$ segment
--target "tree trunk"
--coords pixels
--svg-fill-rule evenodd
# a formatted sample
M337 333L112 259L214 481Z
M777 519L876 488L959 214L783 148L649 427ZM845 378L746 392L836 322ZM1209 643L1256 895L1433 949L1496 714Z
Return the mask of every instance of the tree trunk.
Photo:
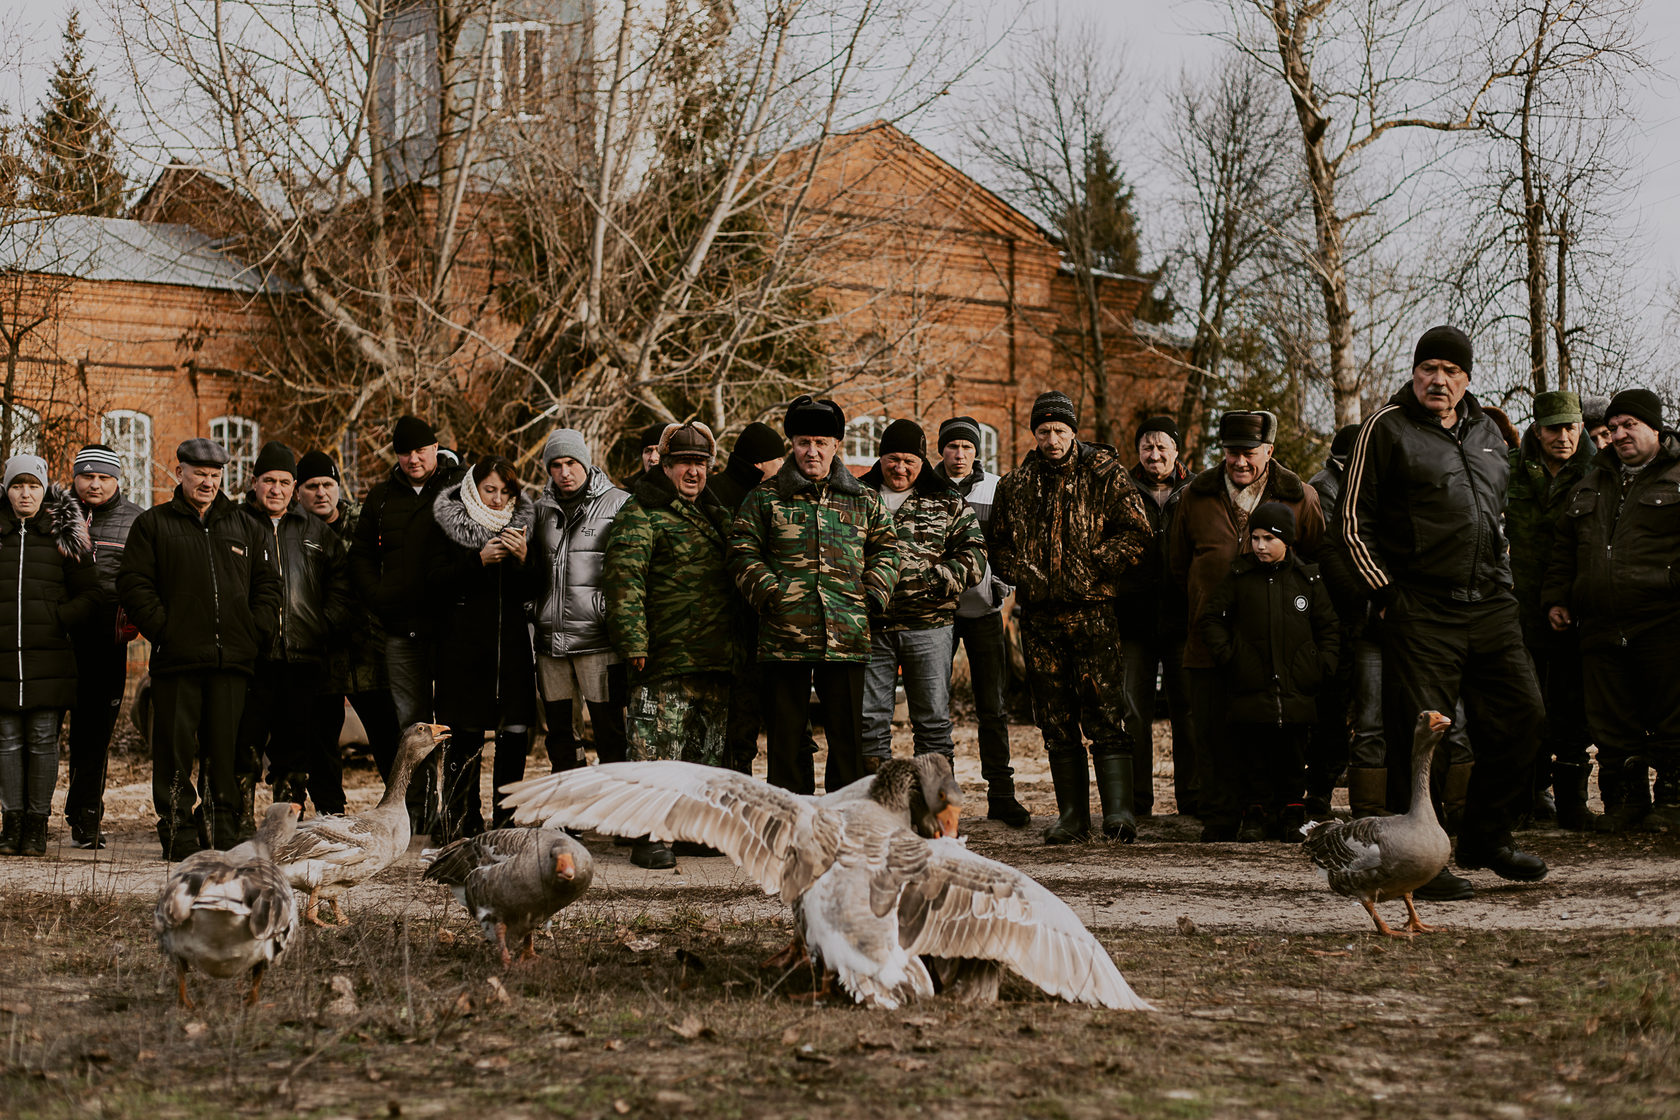
M1537 179L1531 142L1533 101L1541 67L1545 30L1550 21L1549 2L1537 13L1541 33L1532 45L1534 53L1524 78L1524 88L1519 126L1519 162L1523 201L1523 229L1526 260L1525 280L1528 307L1530 372L1535 394L1547 391L1546 312L1547 282L1542 236L1545 219L1545 200Z

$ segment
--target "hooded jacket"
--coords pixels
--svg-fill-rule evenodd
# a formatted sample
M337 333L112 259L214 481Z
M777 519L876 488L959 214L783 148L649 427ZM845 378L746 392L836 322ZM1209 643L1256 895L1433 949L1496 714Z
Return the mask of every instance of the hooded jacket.
M1315 566L1301 563L1292 552L1277 564L1263 564L1251 554L1237 557L1225 578L1209 595L1199 619L1198 630L1215 663L1223 668L1227 684L1226 711L1229 721L1277 725L1316 722L1315 696L1324 681L1334 676L1340 648L1340 629L1327 591Z
M871 613L871 627L887 631L932 629L952 625L961 595L979 583L986 571L985 541L977 517L960 492L925 462L905 500L891 516L900 544L900 572L886 610ZM865 487L880 493L884 480L879 460L860 480Z
M425 590L425 554L432 527L433 506L440 491L459 480L460 473L440 465L417 494L401 468L394 468L387 479L370 488L356 524L350 558L351 581L356 595L372 609L389 635L417 639L429 633L433 621Z
M984 558L984 570L979 582L963 591L958 601L956 618L978 618L997 613L1014 588L997 577L989 558L990 527L999 478L975 464L969 474L958 480L950 480L942 463L934 467L938 475L954 486L974 512L983 536L988 542L988 551Z
M1552 552L1555 524L1564 511L1571 491L1590 471L1596 450L1584 433L1575 454L1553 475L1548 473L1537 435L1531 427L1518 448L1508 452L1510 478L1506 496L1505 529L1509 541L1513 591L1518 601L1524 640L1532 649L1553 639L1541 599Z
M57 485L48 487L39 511L27 520L18 519L8 498L0 497L0 709L17 711L35 708L69 709L76 701L77 663L69 631L89 621L109 599L100 583L82 508L69 491Z
M142 512L131 529L117 583L119 598L130 619L152 643L150 669L153 674L230 671L248 675L276 632L282 595L281 580L266 559L267 537L224 493L218 493L201 520L178 486L169 501Z
M630 495L616 487L601 468L591 467L584 483L582 500L568 516L557 488L551 480L536 503L528 563L537 563L545 576L536 613L536 652L556 658L612 651L606 628L603 576L607 537L613 520Z
M266 555L282 583L282 604L275 632L264 658L289 663L319 663L324 659L334 639L350 622L352 601L350 591L347 553L338 535L316 516L294 505L276 523L267 510L257 505L253 495L240 507L267 538Z

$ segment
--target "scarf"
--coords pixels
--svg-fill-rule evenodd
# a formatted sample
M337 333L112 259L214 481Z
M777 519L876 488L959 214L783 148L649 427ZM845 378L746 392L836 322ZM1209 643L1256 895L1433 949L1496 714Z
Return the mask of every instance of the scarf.
M511 503L504 509L497 511L487 506L477 491L477 487L470 474L460 484L461 500L467 514L472 521L490 531L492 535L500 533L512 520L516 503Z
M1229 474L1222 472L1227 494L1235 507L1239 538L1243 539L1243 548L1246 549L1246 530L1247 522L1261 501L1269 471L1261 473L1248 487L1239 489L1230 479Z

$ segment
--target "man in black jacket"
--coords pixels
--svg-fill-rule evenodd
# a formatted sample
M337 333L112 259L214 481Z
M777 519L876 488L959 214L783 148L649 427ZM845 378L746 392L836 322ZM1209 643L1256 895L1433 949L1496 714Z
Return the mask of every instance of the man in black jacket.
M87 511L98 577L108 601L96 611L91 621L71 634L77 661L76 705L72 710L68 747L68 789L65 809L74 846L81 848L104 848L100 831L109 746L126 685L128 643L136 633L117 604L115 587L129 533L142 508L120 494L122 463L114 449L99 443L84 447L74 459L72 484L76 497Z
M182 443L177 450L179 484L170 501L139 514L131 528L116 586L123 609L152 644L154 798L164 858L179 861L205 844L222 850L239 842L240 789L235 768L236 735L253 666L277 629L281 598L280 580L265 558L263 533L219 490L228 452L212 440L197 438ZM200 761L197 797L190 782L195 756Z
M1384 667L1395 675L1410 711L1453 711L1462 691L1476 753L1456 860L1462 868L1488 868L1505 879L1534 882L1548 873L1544 860L1516 849L1511 833L1543 720L1541 697L1521 633L1502 518L1508 477L1507 446L1497 427L1467 390L1472 362L1472 343L1460 330L1446 325L1424 333L1415 350L1413 377L1360 429L1348 467L1336 528L1352 568L1370 590L1373 606L1383 621ZM1452 882L1431 884L1432 894L1465 897L1470 885L1442 869Z

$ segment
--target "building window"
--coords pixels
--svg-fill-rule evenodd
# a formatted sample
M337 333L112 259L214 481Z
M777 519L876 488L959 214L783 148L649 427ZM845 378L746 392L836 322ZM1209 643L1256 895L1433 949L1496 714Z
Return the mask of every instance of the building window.
M152 422L150 416L139 411L116 410L106 413L101 420L101 441L113 449L121 461L120 489L124 497L146 508L153 504L152 481Z
M13 402L4 412L5 442L8 455L39 454L41 430L41 418L37 411ZM43 484L49 480L42 479Z
M428 87L427 76L428 35L418 34L396 43L394 65L394 111L395 139L402 139L423 134L426 124L425 93Z
M223 491L236 498L242 494L251 479L259 444L259 428L254 420L237 416L225 416L212 419L209 426L210 437L224 447L231 457L224 474Z
M493 29L493 60L494 106L524 119L538 118L544 113L547 50L550 28L541 22L510 22L494 24Z
M857 417L847 423L843 452L845 463L849 466L872 466L878 458L879 439L890 421L885 415Z
M997 428L988 424L979 423L980 443L976 451L976 463L984 470L994 475L1001 474L998 464L999 450L999 437Z

